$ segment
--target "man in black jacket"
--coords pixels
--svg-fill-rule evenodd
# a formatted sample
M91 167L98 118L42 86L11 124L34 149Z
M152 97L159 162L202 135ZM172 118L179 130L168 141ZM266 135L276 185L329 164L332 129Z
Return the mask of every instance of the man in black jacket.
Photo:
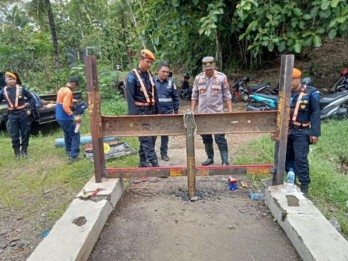
M301 185L301 191L306 195L308 195L308 187L311 181L309 173L309 164L308 160L309 146L311 144L316 144L321 133L320 118L319 93L315 88L301 84L301 71L295 68L293 70L293 77L291 89L290 114L289 134L288 136L286 160L286 169L293 168L298 179Z
M170 77L169 79L170 68L169 64L165 62L161 62L158 67L158 76L154 79L156 87L157 94L161 110L163 114L178 114L179 106L179 97L175 83ZM160 149L161 159L165 161L169 161L170 159L168 156L168 146L169 138L166 134L165 136L161 136L161 142Z
M0 102L5 99L8 105L8 115L9 125L12 141L12 147L13 147L16 159L20 159L20 153L25 159L27 156L27 150L29 145L29 141L31 126L31 120L30 116L33 110L34 110L35 102L31 93L26 90L22 85L18 84L20 81L17 74L10 72L5 72L5 78L6 86L0 90ZM25 98L26 96L29 106L26 102Z
M160 113L158 98L156 93L156 89L150 69L155 57L153 53L147 49L143 49L140 54L140 59L139 66L131 71L127 77L126 86L126 96L128 104L128 115L148 115ZM149 136L145 137L139 137L140 146L139 149L139 154L140 160L139 167L150 167L148 166L159 167L158 162L154 147L155 145L155 137Z

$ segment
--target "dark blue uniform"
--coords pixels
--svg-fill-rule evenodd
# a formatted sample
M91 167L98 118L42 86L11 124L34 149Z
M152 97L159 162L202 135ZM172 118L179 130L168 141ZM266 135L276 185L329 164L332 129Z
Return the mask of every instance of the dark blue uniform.
M155 99L155 103L150 102L149 105L144 94L142 90L140 82L134 71L130 72L127 77L126 86L126 96L128 103L128 115L146 115L157 114L161 112L157 95L156 94L156 86L154 89L154 93L152 93L152 88L150 78L148 72L142 72L138 67L137 70L143 82L151 101L153 96ZM146 137L139 137L140 146L139 148L140 166L147 166L149 161L153 166L157 162L157 158L154 147L155 143L155 137L150 136ZM143 105L136 105L140 103Z
M28 110L33 111L35 106L35 101L31 93L27 91L23 86L17 85L17 87L4 87L0 92L0 101L5 100L8 104L8 117L10 130L12 141L12 146L14 150L16 157L18 157L20 153L20 147L22 150L22 154L26 156L27 154L27 149L29 145L29 141L31 126L31 119L27 112ZM16 106L16 90L18 87L18 103ZM7 95L10 101L10 103L7 99L5 90L7 91ZM29 101L29 108L25 103ZM26 96L27 101L25 99Z
M320 98L319 93L315 88L307 86L301 100L295 124L292 121L295 108L300 92L300 91L291 91L290 114L290 119L289 132L287 144L286 165L287 170L294 167L295 173L301 184L301 188L307 185L307 190L310 182L308 157L310 141L310 136L319 137L321 133L320 126L320 113L319 100ZM309 122L311 125L307 126Z
M178 114L179 106L179 95L177 91L176 85L172 79L167 79L162 82L156 77L154 80L155 80L156 89L160 107L162 112L160 113L165 114ZM161 143L160 150L161 156L163 156L167 155L169 138L168 136L161 136Z

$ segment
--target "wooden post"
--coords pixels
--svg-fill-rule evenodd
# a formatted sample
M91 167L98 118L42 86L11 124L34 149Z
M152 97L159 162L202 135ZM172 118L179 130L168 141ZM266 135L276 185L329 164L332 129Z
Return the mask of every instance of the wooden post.
M93 151L94 164L95 176L95 181L100 184L102 176L104 176L106 172L105 169L105 157L103 147L103 133L102 129L101 106L101 99L99 91L96 58L95 56L86 56L85 61L85 70L87 87L88 95L88 111L89 111L92 141Z
M277 130L276 135L277 139L275 143L275 149L274 160L275 172L273 176L273 180L272 185L278 185L283 184L284 175L285 171L286 151L287 144L289 119L290 107L289 108L291 93L292 71L294 63L294 55L281 55L281 66L279 86L279 98L277 120Z
M195 196L196 196L196 186L195 165L195 155L194 138L196 125L195 124L193 113L189 111L190 112L185 112L184 118L185 122L186 134L186 143L187 165L188 187L189 198L190 197L191 198Z

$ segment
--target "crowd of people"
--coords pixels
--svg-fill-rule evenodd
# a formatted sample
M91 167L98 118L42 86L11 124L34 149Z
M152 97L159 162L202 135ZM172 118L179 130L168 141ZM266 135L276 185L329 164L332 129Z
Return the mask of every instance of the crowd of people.
M294 168L302 192L307 195L310 182L308 156L310 144L316 144L320 135L320 123L319 92L313 87L301 84L302 72L294 67L292 78L289 131L287 146L286 169ZM126 80L125 95L128 105L128 115L179 114L179 94L175 83L172 79L170 64L161 60L157 67L157 76L153 76L150 70L151 66L156 60L155 56L149 49L142 49L139 56L139 65L129 73ZM8 115L13 148L16 159L28 157L28 151L31 121L30 116L34 108L34 97L20 84L17 73L6 72L5 77L6 86L0 91L0 101L5 100L8 105ZM228 111L232 112L231 95L228 80L225 74L216 70L216 65L214 57L209 56L202 58L202 72L195 77L191 97L191 112L206 113L223 113L225 103ZM80 151L80 139L79 126L82 117L74 114L72 108L74 104L73 92L79 85L78 77L71 77L69 81L58 91L56 103L56 119L64 133L65 148L69 163L77 162ZM156 137L152 136L139 137L139 167L159 167L159 162L155 150ZM215 134L214 139L220 152L222 166L229 165L229 159L228 144L224 134ZM207 158L201 165L205 166L214 164L213 135L202 135L203 142ZM160 158L164 161L170 161L168 150L169 136L160 136ZM272 139L276 138L273 133Z

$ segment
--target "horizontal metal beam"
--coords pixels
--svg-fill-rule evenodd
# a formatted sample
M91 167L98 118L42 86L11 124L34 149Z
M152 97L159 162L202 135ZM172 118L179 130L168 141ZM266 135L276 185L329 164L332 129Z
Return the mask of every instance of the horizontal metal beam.
M170 136L179 135L186 135L185 124L183 115L178 114L176 115L148 115L108 116L102 116L103 136L113 136L113 135L121 137L138 136L155 136L166 135ZM194 118L197 128L197 134L219 134L224 133L235 134L258 133L268 133L276 131L277 121L277 111L262 111L260 112L245 112L225 113L203 114L194 114Z
M106 178L118 178L141 177L166 177L187 176L187 169L185 166L171 167L157 167L135 168L106 168ZM249 175L270 174L270 170L273 166L273 164L261 164L257 165L238 165L220 166L216 166L196 167L196 176L228 175Z

